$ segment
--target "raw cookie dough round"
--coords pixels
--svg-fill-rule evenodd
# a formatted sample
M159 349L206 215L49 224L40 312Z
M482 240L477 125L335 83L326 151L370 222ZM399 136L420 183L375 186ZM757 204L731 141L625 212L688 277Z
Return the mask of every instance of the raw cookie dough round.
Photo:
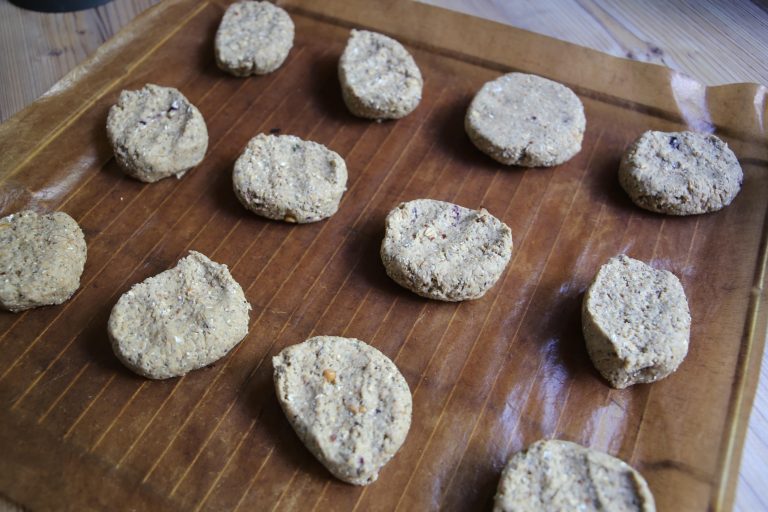
M529 167L554 166L569 160L580 151L586 122L582 103L573 91L561 84L535 75L520 73L509 73L483 85L470 104L465 119L465 129L469 137L477 148L503 164Z
M642 262L619 254L601 267L584 296L582 311L582 326L588 352L592 362L605 379L615 388L622 389L637 383L650 383L666 377L676 370L686 356L689 343L691 318L685 293L679 279L670 272L656 269Z
M122 295L112 310L108 325L108 333L116 356L130 369L139 374L152 379L162 379L181 376L191 371L214 363L225 355L247 335L250 307L240 286L233 278L225 265L214 262L201 253L191 251L176 266L133 286L129 291Z
M293 45L294 37L294 24L285 10L266 1L242 1L233 4L228 7L219 26L215 40L215 51L216 61L219 68L236 76L261 75L274 71L283 63Z
M333 336L317 336L299 344L288 347L273 358L275 388L278 400L290 423L301 440L318 460L337 478L356 485L366 485L375 481L381 468L394 456L406 438L411 423L412 397L407 383L393 362L378 350L360 340Z
M338 209L341 198L346 189L347 173L345 162L338 154L315 142L303 140L291 135L268 135L260 134L252 139L234 165L233 185L236 196L246 208L263 217L297 223L308 223L322 220L334 214Z
M199 110L177 89L149 84L137 91L122 91L117 104L110 108L107 124L107 132L118 164L129 175L139 180L152 183L175 174L179 179L184 173L201 162L207 149L208 143L207 127Z
M83 233L76 221L64 212L41 214L32 211L21 211L0 219L0 308L15 312L45 305L60 304L69 299L78 288L86 259L87 249Z
M494 512L584 511L641 512L655 512L654 499L644 478L628 464L605 453L587 448L575 443L557 440L542 440L517 453L511 457L502 474L495 499Z
M743 172L736 157L725 142L714 135L687 131L677 132L646 131L629 147L622 160L619 170L619 181L634 203L647 210L673 215L691 215L717 211L730 204L739 192L743 181Z
M388 275L400 285L424 297L446 301L460 301L482 297L497 281L510 259L513 242L510 228L483 208L477 211L446 202L428 199L419 199L400 204L387 215L385 235L381 248L381 257Z
M372 119L398 119L404 117L415 109L421 100L423 84L421 73L412 56L398 41L379 33L361 30L352 30L345 49L340 59L338 69L343 98L351 113L360 117Z

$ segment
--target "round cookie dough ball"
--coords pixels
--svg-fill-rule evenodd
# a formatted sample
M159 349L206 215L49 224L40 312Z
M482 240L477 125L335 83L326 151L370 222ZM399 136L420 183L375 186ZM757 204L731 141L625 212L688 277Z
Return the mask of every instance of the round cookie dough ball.
M230 5L225 12L215 37L215 51L216 61L219 68L236 76L262 75L272 72L282 65L293 45L294 37L294 24L285 10L266 1L242 1Z
M117 104L110 108L107 124L107 132L118 164L128 175L145 182L154 182L175 174L179 178L187 171L201 162L207 149L208 143L207 127L199 110L177 89L149 84L137 91L122 91Z
M686 297L682 285L676 276L666 270L658 270L640 261L621 255L611 259L601 267L584 296L582 311L582 326L588 352L592 362L605 379L615 388L622 389L637 383L650 383L666 377L676 370L687 354L690 334L691 318Z
M129 291L122 295L112 310L108 324L108 333L114 352L120 361L133 371L150 379L162 379L181 376L191 371L214 363L225 355L247 335L250 307L239 284L233 279L226 265L215 263L201 253L191 251L176 266L133 286Z
M650 211L673 215L691 215L717 211L730 204L741 189L743 172L735 155L722 140L714 135L687 131L677 132L647 131L629 147L622 160L619 170L619 182L635 204Z
M351 34L340 60L338 69L343 98L350 112L359 117L381 120L402 118L414 110L421 100L423 84L421 73L412 56L399 42L382 34L361 30L352 30Z
M465 117L465 130L476 147L502 164L530 167L554 166L569 160L580 151L586 122L582 103L573 91L561 84L535 75L520 73L510 73L484 84L471 102Z
M446 301L458 301L480 298L496 283L511 257L513 241L510 228L483 208L477 211L446 202L428 199L419 199L400 204L389 213L386 219L385 235L381 248L381 257L388 275L400 285L424 297Z
M299 344L288 347L273 358L274 380L278 401L296 433L314 456L338 479L357 485L366 485L375 481L381 469L397 452L407 436L411 424L412 398L407 382L393 362L378 350L360 340L333 336L317 336Z
M644 478L628 464L605 453L587 448L575 443L557 440L542 440L517 453L511 457L502 474L495 499L494 512L588 511L637 512L652 512L656 511L654 499Z
M336 153L317 143L289 135L276 136L260 134L253 138L235 163L233 175L233 185L236 196L246 208L261 216L293 223L308 223L322 220L334 214L338 209L341 198L346 189L347 171L344 160Z
M64 212L41 214L32 211L21 211L0 219L0 308L15 312L45 305L60 304L69 299L78 288L86 259L87 249L83 233L76 221Z

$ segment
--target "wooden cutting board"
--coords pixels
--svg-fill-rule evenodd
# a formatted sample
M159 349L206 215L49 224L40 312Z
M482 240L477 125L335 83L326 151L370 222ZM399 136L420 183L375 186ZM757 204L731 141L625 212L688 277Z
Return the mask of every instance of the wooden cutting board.
M540 438L565 438L612 453L636 466L648 480L660 510L728 509L732 501L742 443L764 346L768 176L766 88L750 84L706 88L663 67L627 61L512 28L411 2L285 0L296 25L296 44L284 66L270 75L239 80L216 70L212 39L227 1L172 0L148 11L34 104L0 127L0 215L24 208L67 211L84 227L89 253L80 291L65 305L0 316L0 492L33 509L238 510L488 510L503 465L511 453ZM363 488L339 483L310 455L291 430L273 395L270 356L314 334L335 334L365 339L397 362L414 394L413 425L402 449L373 485ZM170 381L148 381L129 372L112 356L105 325L116 298L133 284L171 266L191 248L229 265L253 306L250 334L231 354L213 366ZM666 380L621 391L610 389L590 365L581 334L580 305L583 292L600 264L621 251L680 276L694 316L690 353L678 372ZM501 281L481 300L459 304L428 302L389 281L378 258L384 216L399 201L421 197L449 200L473 208L483 206L511 226L515 242L513 258ZM588 121L582 152L568 163L552 169L504 168L477 151L463 133L463 116L470 98L483 82L514 69L540 74L572 86L584 103ZM664 217L635 208L619 187L615 172L624 147L646 129L673 130L687 128L714 131L729 142L745 169L745 186L732 205L719 213L687 218ZM273 129L318 141L344 156L350 172L349 188L338 213L326 222L299 226L267 221L245 212L231 191L231 167L250 137ZM211 137L205 162L184 177L148 185L127 178L117 169L105 136L105 114L121 90L148 82L178 87L203 111ZM413 114L397 122L374 123L352 117L343 105L336 76L336 64L351 26L393 34L412 50L426 79L423 102Z

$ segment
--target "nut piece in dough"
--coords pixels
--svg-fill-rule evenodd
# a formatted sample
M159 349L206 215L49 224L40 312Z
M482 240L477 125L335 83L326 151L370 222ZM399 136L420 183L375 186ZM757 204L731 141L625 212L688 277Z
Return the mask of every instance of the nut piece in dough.
M266 1L243 1L232 4L227 8L216 34L215 43L215 51L216 61L219 68L236 76L263 75L276 70L284 61L293 45L294 37L294 24L285 10Z
M337 211L347 183L347 169L344 161L338 154L315 142L303 140L295 136L287 135L276 136L260 134L252 139L234 165L233 185L236 196L246 208L259 215L272 219L295 223L310 223L330 217Z
M343 98L350 112L359 117L381 120L402 118L414 110L421 100L423 84L421 73L412 56L398 41L379 33L361 30L352 30L351 34L340 60L338 69Z
M375 481L381 468L394 456L406 438L411 423L412 397L407 382L392 361L375 348L357 339L329 336L317 336L299 344L288 347L273 358L275 388L278 400L290 423L301 440L319 461L337 478L356 485L366 485Z
M687 354L689 342L691 318L686 297L682 285L676 276L665 270L657 270L642 262L619 254L601 267L584 296L582 308L582 326L588 352L592 362L605 379L615 388L622 389L637 383L650 383L666 377L676 370Z
M566 162L580 151L586 124L582 103L573 91L561 84L535 75L520 73L510 73L484 84L471 102L465 117L465 130L476 147L502 164L530 167L553 166Z
M83 233L76 221L64 212L41 214L32 211L21 211L0 219L0 308L15 312L45 305L60 304L69 299L78 288L86 259L87 249Z
M144 88L134 91L122 90L117 103L110 108L107 124L107 131L117 162L125 173L141 181L151 183L175 174L179 179L187 171L201 162L204 157L208 144L207 127L199 110L177 89L148 84Z
M496 283L510 259L513 244L511 231L509 227L484 209L477 211L446 202L428 199L419 199L400 204L389 213L386 220L385 236L381 248L381 257L388 275L400 285L424 297L446 301L458 301L480 298Z
M736 157L725 142L714 135L687 131L677 132L647 131L629 147L622 160L619 170L619 182L635 204L650 211L673 215L691 215L717 211L730 204L741 189L743 173Z
M542 440L517 453L511 457L502 474L495 499L494 512L584 511L639 512L655 512L654 499L642 475L624 462L605 453L587 448L572 442L556 440Z
M214 262L201 253L191 251L176 266L135 285L118 300L111 313L108 324L108 333L116 356L132 371L152 379L162 379L181 376L191 371L214 363L225 355L247 335L250 307L240 286L233 278L225 265Z

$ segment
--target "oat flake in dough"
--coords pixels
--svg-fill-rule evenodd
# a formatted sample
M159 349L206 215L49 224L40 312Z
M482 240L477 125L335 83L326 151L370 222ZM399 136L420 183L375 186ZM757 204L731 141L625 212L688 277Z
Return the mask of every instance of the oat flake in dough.
M429 199L419 199L400 204L389 213L386 220L385 236L381 248L381 257L388 275L400 285L424 297L447 301L460 301L482 297L497 281L510 259L513 244L511 231L509 227L484 209L477 211L446 202Z
M405 440L411 424L412 396L407 383L393 362L378 350L360 340L333 336L317 336L299 344L288 347L273 358L275 390L280 404L297 435L318 460L337 478L356 485L367 485L376 480L381 469L393 457Z
M162 379L180 376L215 362L225 355L247 335L250 307L239 284L233 279L226 266L212 261L201 253L191 251L176 266L133 286L130 290L122 295L112 310L108 324L108 333L116 356L129 368L139 374L152 379Z

